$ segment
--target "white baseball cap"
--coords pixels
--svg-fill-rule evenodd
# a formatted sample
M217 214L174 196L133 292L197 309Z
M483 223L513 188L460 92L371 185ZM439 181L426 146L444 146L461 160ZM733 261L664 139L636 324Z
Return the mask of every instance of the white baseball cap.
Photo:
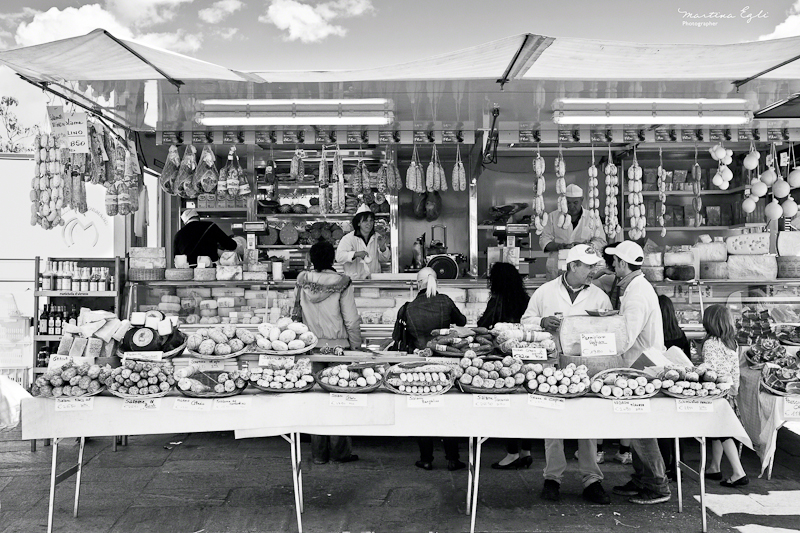
M569 249L566 259L567 264L578 261L588 265L594 265L601 261L602 259L595 251L592 247L585 244L578 244Z
M625 240L614 247L606 248L606 254L613 255L632 265L642 265L644 257L643 248L634 242L629 240Z
M193 218L199 217L199 216L198 212L194 209L189 208L183 211L181 215L181 220L182 220L184 224L186 224Z
M565 196L568 198L583 198L584 194L582 188L575 184L571 184L566 187Z
M364 203L360 205L356 212L356 214L359 214L363 212L367 212L372 213L372 212L368 205Z

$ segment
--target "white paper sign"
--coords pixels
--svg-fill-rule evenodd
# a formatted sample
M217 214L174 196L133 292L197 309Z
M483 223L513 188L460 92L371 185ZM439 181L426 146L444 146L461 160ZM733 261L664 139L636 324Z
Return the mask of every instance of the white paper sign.
M512 348L512 356L520 359L524 361L531 360L535 360L540 361L547 360L548 357L546 349L542 347L527 347L523 348Z
M491 407L506 408L511 406L511 398L507 395L481 394L473 394L473 407Z
M66 135L66 123L63 106L46 106L51 129L51 134L58 138L64 138Z
M148 399L124 399L122 410L143 411L157 411L161 409L161 398L150 398Z
M714 412L713 401L700 399L677 399L676 402L678 412L702 412L700 413Z
M340 407L367 407L367 397L363 394L330 393L330 405Z
M426 357L426 362L433 364L439 364L446 365L452 367L459 367L459 363L460 359L457 357L441 357L434 356L430 357Z
M598 356L617 355L615 335L612 333L587 333L581 335L581 356L587 357L594 356Z
M565 398L557 398L541 396L533 394L528 394L528 405L549 409L560 410L565 409Z
M132 359L136 360L154 362L158 362L162 361L163 357L163 351L149 351L147 352L126 352L124 359Z
M210 371L224 371L225 363L224 361L211 361L199 359L190 359L190 364L196 366L198 370L203 372Z
M246 410L250 408L252 398L248 397L231 397L229 398L219 398L214 400L213 406L213 410L229 411L240 410Z
M70 355L65 355L51 354L48 365L48 370L54 370L59 369L66 363L71 360Z
M94 398L92 397L87 398L76 397L72 398L55 398L55 411L89 411L93 410L93 404Z
M173 406L174 410L197 411L210 411L212 406L211 401L202 399L188 398L177 398Z
M800 398L784 397L784 418L800 418Z
M87 113L75 113L65 116L65 123L67 139L67 145L71 153L89 153L87 118Z
M615 399L613 402L613 411L616 413L650 413L650 399L632 400L621 400Z
M435 408L443 406L443 398L440 396L415 396L407 396L407 407L412 408Z
M264 367L268 367L276 361L282 361L280 362L289 361L294 361L294 356L262 354L260 354L259 359L258 366Z

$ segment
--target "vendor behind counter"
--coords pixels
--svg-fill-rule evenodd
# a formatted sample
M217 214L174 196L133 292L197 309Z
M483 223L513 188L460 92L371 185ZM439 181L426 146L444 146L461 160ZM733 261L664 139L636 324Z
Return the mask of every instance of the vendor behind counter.
M186 255L189 265L196 265L198 256L209 256L213 262L219 259L219 250L228 251L233 251L237 249L237 241L225 234L221 228L213 222L201 220L198 213L195 209L187 209L180 215L184 225L176 234L174 238L174 255Z

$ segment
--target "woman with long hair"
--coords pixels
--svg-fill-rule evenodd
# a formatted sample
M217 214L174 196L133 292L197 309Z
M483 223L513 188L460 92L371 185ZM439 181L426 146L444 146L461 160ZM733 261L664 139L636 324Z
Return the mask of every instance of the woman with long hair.
M372 273L381 273L380 261L387 261L391 259L390 250L383 235L375 231L375 215L366 205L362 205L358 210L352 220L353 230L342 237L336 250L336 262L343 264L345 274L352 279L368 279Z
M726 306L715 304L706 308L703 317L703 325L706 333L701 350L704 365L715 371L718 376L729 377L732 381L732 386L729 393L728 399L735 411L740 377L738 347L735 337L736 333L733 317L730 311ZM706 478L714 480L721 480L720 485L727 487L736 487L749 484L749 480L741 464L736 443L732 437L712 439L711 459L705 473ZM724 480L721 471L721 461L724 453L733 470L733 475Z

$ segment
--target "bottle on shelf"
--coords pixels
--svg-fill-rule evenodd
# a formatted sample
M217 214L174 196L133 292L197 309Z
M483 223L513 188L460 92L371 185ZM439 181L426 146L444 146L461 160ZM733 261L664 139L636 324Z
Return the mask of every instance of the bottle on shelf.
M100 278L96 268L92 268L91 270L90 283L89 281L90 292L97 292Z
M86 267L81 268L80 283L80 292L89 292L89 269Z
M54 321L54 330L53 334L59 337L62 333L62 327L63 315L61 311L61 307L56 305L56 309Z
M80 292L81 288L80 272L76 264L72 269L72 273L71 288L72 292Z
M47 317L47 335L55 335L55 309L51 304Z
M108 290L107 287L107 269L105 268L100 268L100 278L98 284L98 290L100 291L104 291Z
M49 315L48 310L48 306L45 304L39 317L37 327L37 334L42 335L48 335L48 321Z
M70 312L68 322L70 325L77 326L77 322L78 314L76 309L74 305L73 305Z

